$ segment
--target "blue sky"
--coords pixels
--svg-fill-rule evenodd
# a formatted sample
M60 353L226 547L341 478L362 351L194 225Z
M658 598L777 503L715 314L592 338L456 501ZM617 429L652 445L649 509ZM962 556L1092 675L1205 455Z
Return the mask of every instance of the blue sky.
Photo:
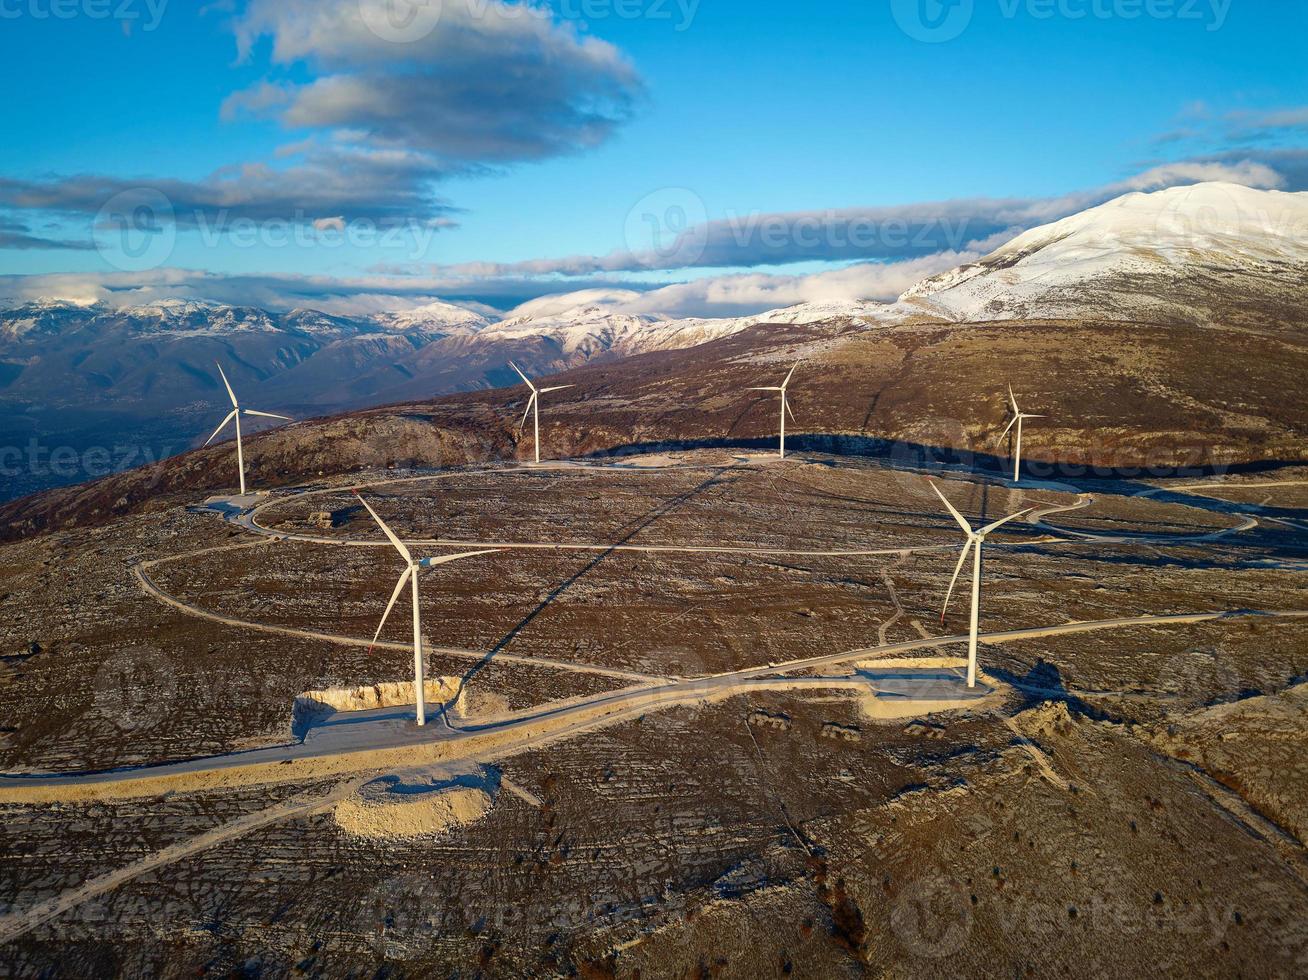
M872 299L1021 229L1126 191L1214 177L1302 191L1308 169L1299 150L1308 121L1308 74L1301 68L1308 5L1228 0L845 0L815 5L736 0L560 0L536 17L492 0L453 0L409 12L409 0L235 0L202 8L171 0L0 0L0 78L6 89L0 180L0 293L146 299L171 294L287 305L411 304L444 295L508 305L526 296L602 284L639 286L732 276L780 276L782 284L861 262L876 264L861 287ZM912 249L834 247L830 231L854 213L876 224L891 214L928 225L946 213L964 222L962 235L927 235ZM123 233L99 206L145 190L161 192L170 211L134 233L168 245L126 261L114 250ZM823 232L802 247L741 241L743 216L777 215L784 232L796 214L810 215ZM690 221L688 245L643 258L655 242L632 207L650 204L665 245ZM387 13L417 17L396 36L378 36L375 18ZM246 243L227 222L249 219ZM354 245L330 238L348 227ZM280 243L296 225L299 243Z

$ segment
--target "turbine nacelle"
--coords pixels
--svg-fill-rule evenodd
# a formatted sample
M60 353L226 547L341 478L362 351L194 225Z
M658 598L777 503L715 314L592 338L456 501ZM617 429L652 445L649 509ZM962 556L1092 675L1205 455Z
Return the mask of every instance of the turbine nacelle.
M361 495L355 495L381 529L405 562L405 569L401 575L391 600L383 616L373 640L374 647L399 597L400 593L411 577L421 570L439 566L466 558L495 553L500 549L491 549L457 554L416 559L404 543L389 527Z
M934 482L930 480L932 488L944 504L966 537L942 608L941 619L942 625L958 579L969 555L973 555L974 562L968 666L968 688L974 687L976 674L976 655L978 640L982 550L986 537L1005 524L1031 513L1035 508L1028 508L976 529L949 501Z
M240 492L243 497L246 492L242 436L240 421L242 415L246 416L268 418L291 422L295 420L288 417L271 413L241 408L236 395L220 364L215 363L231 401L233 408L204 444L207 448L229 423L236 422L235 431L238 453L238 466L240 478Z
M422 570L481 555L492 554L502 549L489 549L444 556L415 559L408 547L388 526L362 496L356 493L356 496L405 562L405 567L400 576L369 648L369 653L373 651L390 616L406 586L412 585L412 603L415 683L415 700L417 723L420 727L426 723L424 684L425 680L425 667L423 658L419 585L419 575Z
M531 391L531 395L526 405L522 419L519 426L519 439L525 430L526 421L535 411L535 462L540 463L539 405L539 400L541 395L573 388L576 385L565 385L548 387L543 389L538 389L534 384L516 364L510 360L509 364Z
M781 394L780 458L785 458L785 423L787 414L793 422L795 417L788 400L788 387L799 365L799 361L792 368L781 385L777 386L749 387L747 391L776 392Z
M1020 474L1022 447L1022 434L1024 421L1031 419L1041 419L1047 416L1022 412L1018 404L1010 384L1008 390L1012 414L1011 420L999 438L1001 442L1016 425L1016 448L1014 456L1014 483L1020 482Z

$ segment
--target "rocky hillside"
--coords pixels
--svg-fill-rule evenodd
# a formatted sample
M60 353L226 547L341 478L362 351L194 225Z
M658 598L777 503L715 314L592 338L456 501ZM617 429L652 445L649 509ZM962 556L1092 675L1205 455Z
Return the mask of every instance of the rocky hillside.
M526 307L493 324L480 313L445 303L366 317L340 317L309 310L279 312L182 301L121 309L56 302L34 303L0 312L0 446L18 450L23 463L0 486L0 500L99 475L88 458L113 468L125 461L154 460L181 452L202 441L225 412L227 399L215 365L220 361L246 405L300 419L396 401L493 387L517 380L508 364L511 359L533 374L544 374L630 353L687 347L745 327L747 321L683 321L617 313L591 296L555 298L547 315ZM56 450L69 462L63 467L45 461Z
M1074 475L1087 467L1172 469L1295 462L1308 459L1308 401L1300 396L1308 369L1303 313L1308 307L1302 196L1204 185L1124 198L1022 236L981 262L919 284L896 304L807 307L738 320L676 321L622 311L632 297L610 292L533 301L496 324L442 321L421 346L411 341L411 322L374 323L367 332L320 315L290 314L298 340L264 327L256 311L227 311L224 330L187 336L211 360L235 334L266 363L282 364L273 386L245 355L232 373L247 404L276 411L290 392L308 406L325 370L349 400L385 399L390 406L297 424L251 439L248 454L254 484L274 485L375 466L440 466L527 457L531 444L516 431L526 390L507 366L509 358L574 389L546 399L542 414L546 456L581 455L657 443L727 442L763 445L776 431L775 403L749 386L773 384L802 359L792 390L796 435L817 446L912 456L921 447L943 447L996 466L1009 450L997 440L1007 421L1006 386L1013 384L1025 410L1050 417L1027 428L1026 459ZM88 485L10 504L0 514L9 536L147 506L164 489L198 494L226 489L234 482L231 447L221 445ZM104 352L126 375L98 370L116 389L140 367L127 354ZM204 362L178 362L166 374L209 385ZM221 417L217 394L203 400L205 431ZM42 314L23 330L25 336L51 332ZM160 329L153 343L163 350L176 331ZM86 359L66 370L96 371L97 362ZM433 399L432 390L477 389Z
M1129 322L1234 326L1301 331L1308 321L1304 300L1308 278L1308 194L1264 191L1227 183L1208 183L1126 196L1020 235L978 262L922 281L902 296L901 307L956 321L971 322L1041 318L1081 319L1098 318Z
M999 438L1008 418L1006 383L1013 382L1024 409L1050 417L1026 428L1025 457L1033 472L1057 477L1144 468L1160 475L1179 470L1308 460L1308 403L1286 396L1308 372L1308 344L1281 335L1228 328L1055 321L981 324L901 324L870 328L860 320L834 319L819 324L759 326L691 350L658 352L576 369L549 380L577 387L545 398L542 410L544 457L579 456L639 446L722 444L761 448L775 447L777 402L748 386L776 384L797 360L802 362L792 382L792 446L882 455L907 462L948 454L984 466L1004 466L1010 446ZM531 458L531 435L517 432L527 390L520 386L397 405L293 425L257 436L245 446L253 486L268 487L312 481L322 474L395 467L437 467ZM101 521L129 510L176 505L175 491L196 498L233 489L235 478L233 447L226 443L90 484L46 493L0 507L0 533L16 537L54 526Z

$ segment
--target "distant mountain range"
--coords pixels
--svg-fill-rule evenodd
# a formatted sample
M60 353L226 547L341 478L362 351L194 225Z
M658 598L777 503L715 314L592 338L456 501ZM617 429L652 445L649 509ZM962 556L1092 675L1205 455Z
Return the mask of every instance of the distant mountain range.
M245 403L265 410L305 418L517 384L510 359L537 376L722 341L764 324L823 324L870 332L891 327L1049 321L1239 328L1301 340L1308 313L1308 195L1260 191L1229 184L1205 184L1131 195L1023 234L980 261L918 283L893 304L862 302L814 304L734 319L688 319L633 311L641 294L624 290L591 290L532 300L497 320L458 305L439 304L354 318L301 309L282 313L192 301L171 301L124 309L50 301L0 310L0 445L24 460L5 469L0 500L100 474L86 462L91 454L102 468L153 460L197 445L223 416L226 399L214 362L221 361ZM63 449L67 466L30 463L31 447L44 454Z
M695 345L743 328L748 322L685 320L613 312L611 306L636 294L580 294L526 304L497 323L470 309L443 303L361 317L335 316L307 309L284 312L189 301L172 301L120 309L52 301L26 304L0 313L0 446L23 463L6 468L0 500L100 474L80 464L85 457L135 462L185 450L204 438L220 418L226 397L215 364L221 362L245 403L300 418L454 392L489 388L516 382L510 359L535 375L550 374L595 360ZM52 467L45 459L55 451L79 463Z
M0 398L52 407L160 411L222 403L222 389L214 362L221 360L235 384L270 407L285 409L346 408L379 401L496 386L516 378L508 367L510 357L537 374L554 372L598 358L693 346L738 331L767 316L733 320L683 319L619 311L640 294L620 290L580 292L531 301L494 322L476 311L445 303L358 317L337 316L303 308L284 313L192 301L171 301L121 309L56 301L38 302L0 311Z

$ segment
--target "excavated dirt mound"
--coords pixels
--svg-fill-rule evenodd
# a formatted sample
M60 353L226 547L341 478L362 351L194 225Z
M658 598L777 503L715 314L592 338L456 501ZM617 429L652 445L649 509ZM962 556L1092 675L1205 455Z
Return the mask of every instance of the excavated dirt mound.
M484 770L478 770L456 775L443 771L423 775L411 774L386 776L365 785L357 793L338 804L334 812L336 823L349 834L370 839L407 839L439 834L453 827L473 823L486 815L494 804L494 795L498 788L498 775Z
M414 683L410 682L382 683L351 688L342 688L308 691L296 697L292 714L292 733L298 738L319 719L338 711L358 711L414 704ZM459 677L438 677L424 682L424 697L428 706L446 704L457 698L460 692Z
M923 717L949 711L990 709L1001 703L1011 689L978 670L978 687L969 691L965 685L967 660L953 657L925 657L919 658L886 659L862 662L857 665L858 674L868 680L872 692L859 698L860 713L866 721L884 722Z

